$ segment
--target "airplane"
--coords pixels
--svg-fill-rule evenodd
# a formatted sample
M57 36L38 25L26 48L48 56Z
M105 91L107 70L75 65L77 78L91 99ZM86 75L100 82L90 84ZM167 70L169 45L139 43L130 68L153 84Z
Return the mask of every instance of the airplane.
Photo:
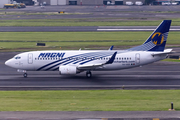
M172 53L172 49L164 49L166 44L167 39L171 23L171 20L165 20L161 22L161 23L148 38L143 44L129 49L123 50L113 50L113 46L112 46L107 50L58 50L38 51L34 51L21 53L6 61L5 64L6 65L10 67L18 69L18 72L24 72L23 76L26 78L28 74L27 75L27 71L58 71L62 75L75 75L82 72L86 71L86 77L91 79L92 75L91 71L106 71L126 69L137 67L148 64L158 61L162 60L168 57L168 54Z

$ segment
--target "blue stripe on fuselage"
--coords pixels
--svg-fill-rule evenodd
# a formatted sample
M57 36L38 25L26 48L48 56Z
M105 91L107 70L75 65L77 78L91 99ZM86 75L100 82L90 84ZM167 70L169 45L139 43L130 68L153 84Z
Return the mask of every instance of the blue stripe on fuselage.
M52 62L37 69L37 71L39 71L43 69L44 68L49 67L47 66L53 65L50 67L44 70L49 70L66 62L69 62L63 65L65 65L69 64L73 62L75 62L75 64L80 62L85 61L85 62L79 64L84 64L88 62L92 61L92 60L84 61L88 59L78 60L80 59L78 59L74 61L75 60L71 60L74 59L73 57L81 57L85 58L92 57L90 58L98 56L100 59L100 55L101 57L105 57L108 56L112 54L112 52L107 52L109 53L105 52L92 52L90 53L86 53L78 55L67 57L69 58L73 58L71 59L69 59L65 58ZM44 56L46 55L44 54L43 54ZM96 59L92 59L94 60ZM59 63L57 62L61 62ZM58 64L56 64L54 63L56 63ZM55 64L56 65L54 65L53 64ZM104 56L101 56L102 55Z

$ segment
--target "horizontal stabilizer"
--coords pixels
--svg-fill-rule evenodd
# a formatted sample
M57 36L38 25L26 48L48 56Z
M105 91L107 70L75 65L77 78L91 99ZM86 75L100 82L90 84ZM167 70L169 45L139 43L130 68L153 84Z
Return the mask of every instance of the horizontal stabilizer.
M173 49L165 49L164 52L153 53L152 56L154 56L166 54L170 54L175 53L171 50Z

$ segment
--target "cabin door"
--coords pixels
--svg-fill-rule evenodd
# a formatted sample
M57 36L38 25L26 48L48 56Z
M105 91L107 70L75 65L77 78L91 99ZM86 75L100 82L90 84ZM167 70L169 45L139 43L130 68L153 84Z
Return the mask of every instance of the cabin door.
M34 54L30 53L28 55L28 63L31 64L33 63L33 55Z

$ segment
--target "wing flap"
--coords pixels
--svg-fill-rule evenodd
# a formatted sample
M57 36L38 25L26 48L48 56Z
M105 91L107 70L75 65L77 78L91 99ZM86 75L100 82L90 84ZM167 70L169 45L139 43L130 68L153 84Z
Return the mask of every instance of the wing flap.
M98 67L100 67L104 64L90 64L86 65L80 65L79 64L78 69L94 69Z
M105 63L91 64L80 65L76 68L83 70L84 68L85 70L90 69L94 69L98 67L101 67L106 64L112 64L113 63L117 53L116 51L109 60Z

